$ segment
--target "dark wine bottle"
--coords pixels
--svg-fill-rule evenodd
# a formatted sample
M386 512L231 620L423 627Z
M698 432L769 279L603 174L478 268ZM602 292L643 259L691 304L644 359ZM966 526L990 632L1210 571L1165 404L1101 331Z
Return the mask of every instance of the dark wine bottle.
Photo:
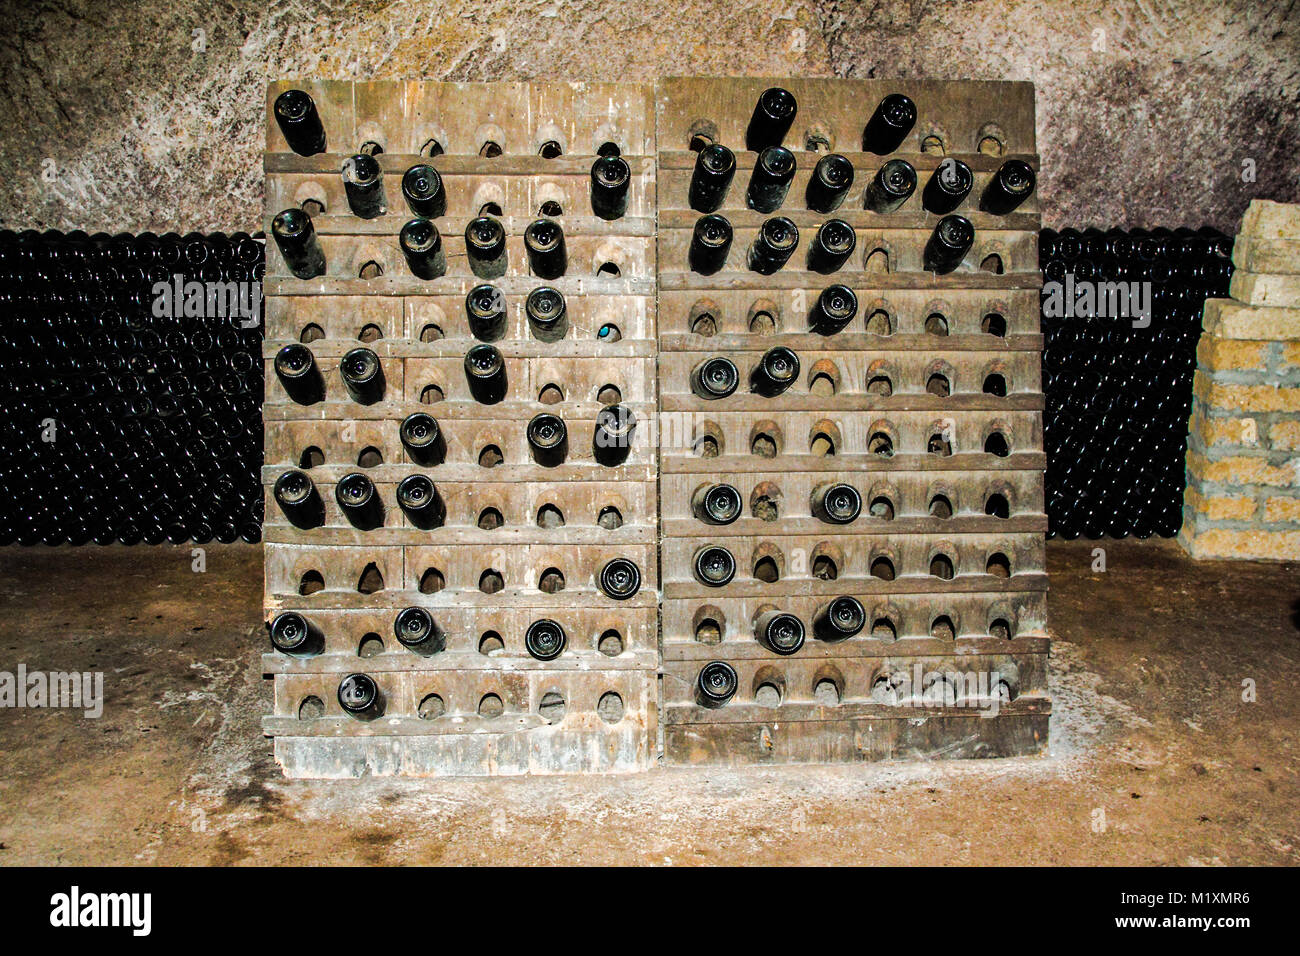
M824 522L832 524L848 524L857 519L861 512L862 502L861 495L853 486L840 482L826 482L815 487L810 497L810 511L813 516Z
M446 448L445 440L437 421L427 413L417 412L406 417L401 424L399 431L401 441L412 461L426 467L438 464L445 460Z
M303 344L293 343L281 348L277 354L274 363L275 372L287 395L296 403L306 405L314 404L324 399L324 382L316 363L312 351Z
M471 270L480 279L495 279L505 274L508 264L508 257L506 235L503 225L498 219L488 216L480 216L470 221L466 227L465 236L467 256Z
M425 164L417 164L406 171L402 180L402 189L403 195L412 213L416 216L428 219L435 219L446 215L447 199L441 176L432 166Z
M496 404L504 399L507 388L507 377L504 359L500 351L492 345L481 344L473 347L467 352L464 362L464 367L471 394L476 401L482 404Z
M286 265L292 274L300 279L310 279L324 274L326 269L324 254L316 235L310 216L302 209L290 208L279 213L272 221L272 235Z
M366 347L359 347L346 352L340 363L340 372L342 380L352 400L358 404L369 405L380 401L383 397L386 385L385 377L382 365L376 353Z
M382 717L386 702L383 694L375 680L366 674L355 673L345 676L339 683L337 697L340 707L351 717L361 720L373 720Z
M413 526L422 530L429 530L444 525L446 515L445 504L431 479L424 475L416 474L407 477L398 485L396 493L398 504Z
M797 101L792 93L782 88L772 87L760 94L746 132L746 149L757 152L772 146L780 146L794 121L797 111Z
M288 470L278 477L273 487L273 496L288 520L296 527L305 529L319 527L324 523L325 517L324 503L310 478L299 470Z
M701 275L712 275L723 268L732 244L733 232L730 222L723 216L712 214L702 217L696 222L688 255L690 268Z
M810 316L810 329L824 335L833 334L843 329L857 315L858 303L856 295L848 286L837 284L824 289L820 294Z
M839 154L828 154L820 159L815 166L806 190L806 202L808 209L825 214L829 214L839 207L846 198L854 180L854 169L850 160Z
M737 674L733 667L725 662L714 661L706 664L699 673L695 687L695 700L701 706L712 709L720 708L730 701L737 691L739 682Z
M399 243L409 268L416 277L427 280L439 278L446 273L446 258L440 234L433 221L422 218L414 218L404 224L399 234Z
M785 391L797 380L800 369L800 363L796 354L789 347L777 346L765 352L750 374L750 391L765 397L773 397Z
M795 615L772 609L761 614L755 622L754 627L755 639L767 649L784 656L792 655L802 648L805 640L805 629L801 620Z
M734 486L724 483L702 485L693 493L691 501L691 511L699 521L712 525L727 525L736 520L741 514L742 500L739 492Z
M949 215L940 220L927 243L924 253L924 266L926 270L941 274L949 273L957 268L973 244L974 238L974 229L970 221L959 215Z
M623 405L616 404L603 407L597 414L593 435L593 457L601 466L612 467L622 464L629 457L634 439L637 421L631 409Z
M290 611L279 613L270 624L270 639L274 648L284 654L295 657L311 657L322 653L325 645L323 632L299 613Z
M613 600L626 600L638 593L642 582L640 570L635 563L625 558L615 558L606 563L600 571L598 582L601 591Z
M567 647L567 637L563 628L558 622L548 619L541 619L530 623L525 633L525 649L535 660L550 661L559 657Z
M748 188L746 200L748 207L762 213L771 213L778 209L784 202L796 170L796 161L793 153L781 146L766 147L759 155Z
M852 226L840 219L826 220L818 229L808 250L808 269L827 275L838 270L847 262L856 245L856 235Z
M472 288L466 297L466 311L469 330L474 337L484 342L492 342L500 340L506 335L508 318L504 294L498 287L482 284Z
M914 127L917 117L917 110L912 100L904 94L892 93L883 98L865 127L863 135L863 151L884 155L897 150Z
M429 611L424 607L414 606L403 609L395 618L393 630L396 638L403 646L423 656L430 656L446 649L446 635L437 624Z
M382 169L377 159L370 154L356 154L345 160L342 167L342 176L347 200L352 213L362 219L372 219L383 216L387 211Z
M866 614L862 605L855 597L845 595L837 597L819 607L814 616L813 629L814 635L820 640L832 642L846 639L854 636L862 630L866 622Z
M710 587L721 587L731 582L736 572L736 562L730 551L724 547L716 545L706 545L696 551L693 560L694 576L698 582Z
M550 287L541 287L531 291L526 300L525 310L532 336L539 341L548 343L562 340L567 333L569 325L564 297L558 290Z
M974 182L972 171L969 166L960 160L949 157L943 160L928 180L922 192L922 205L926 211L939 215L946 215L958 207L965 199L971 190Z
M308 93L302 90L292 89L281 93L275 100L273 110L278 125L289 148L300 155L312 155L326 151L326 134L313 99Z
M1036 178L1032 167L1020 160L1008 160L1002 164L990 180L981 196L980 210L997 215L1004 215L1010 213L1030 196L1035 188Z
M715 356L704 360L695 366L690 375L690 384L692 392L702 399L715 400L728 397L736 390L739 380L738 370L732 361L722 356Z
M543 279L552 280L563 276L567 268L567 255L564 233L559 223L553 220L544 218L535 220L525 229L524 241L533 274Z
M548 413L542 413L533 417L529 422L526 429L526 436L531 455L536 463L544 467L555 467L564 463L568 450L567 429L563 420L558 416Z
M335 488L336 500L345 517L354 527L364 531L372 530L381 526L384 520L384 508L377 490L369 477L359 472L352 472L340 479Z
M735 154L723 144L713 144L702 149L698 152L689 189L689 206L702 213L712 213L723 204L736 170Z
M751 270L760 274L769 275L779 270L788 260L798 245L799 232L795 224L787 217L776 217L765 220L762 224L757 235L748 252L748 265Z
M864 208L870 211L883 214L893 212L901 207L914 192L917 184L916 170L906 160L894 159L887 162L880 167L864 194Z
M599 156L593 163L591 171L591 204L594 215L605 220L615 220L620 218L626 213L631 172L628 162L620 156Z

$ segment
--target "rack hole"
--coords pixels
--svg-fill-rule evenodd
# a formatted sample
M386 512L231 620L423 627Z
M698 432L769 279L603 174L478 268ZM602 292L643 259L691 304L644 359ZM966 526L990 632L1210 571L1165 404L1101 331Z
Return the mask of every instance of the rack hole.
M990 623L989 630L990 636L996 639L1009 640L1013 637L1011 623L1006 618L996 618Z
M544 694L539 704L538 713L550 724L556 724L562 720L566 711L566 701L562 694L557 691L551 691Z
M953 509L950 500L944 495L935 495L931 500L928 507L929 513L932 517L947 519L951 518L953 514Z
M309 570L301 576L298 593L304 596L313 594L323 590L325 586L323 576L318 570Z
M323 328L319 325L315 323L308 323L303 329L300 335L300 342L306 344L325 338L325 334Z
M1005 337L1007 330L1006 319L999 313L995 312L985 313L981 321L981 332L999 337Z
M369 260L363 263L358 272L359 278L366 280L372 280L382 276L383 272L382 265L375 260Z
M776 334L777 324L774 314L764 308L754 312L749 321L749 330L751 334L764 336Z
M883 520L893 520L895 514L895 510L892 501L886 496L874 496L869 505L869 512L871 516Z
M371 343L379 340L383 338L383 333L379 326L373 323L369 323L362 327L357 336L358 340L364 343Z
M951 387L948 379L944 374L936 373L930 376L926 384L926 392L933 395L941 397L948 397L951 393Z
M538 582L538 590L547 594L555 594L565 589L566 584L564 575L558 568L550 567L541 572Z
M816 703L823 706L837 706L841 700L840 690L834 681L828 678L823 678L815 684L813 696Z
M437 385L431 384L424 387L420 394L420 402L423 404L434 404L443 401L445 396L441 387Z
M368 446L359 453L357 461L358 466L364 468L371 468L379 466L383 464L383 456L381 451L375 446Z
M606 157L616 157L621 155L621 150L618 144L612 141L605 141L599 145L596 152L599 156Z
M563 208L560 203L553 200L549 200L542 203L539 209L539 215L544 217L553 218L557 218L563 216Z
M776 560L771 556L766 555L758 558L753 567L753 575L755 579L768 583L776 583L780 578L780 573Z
M561 144L554 140L548 140L541 145L538 152L542 158L551 159L558 158L564 153Z
M821 554L814 557L812 565L812 576L817 579L829 581L838 579L838 566L836 562L830 555Z
M357 655L362 658L373 658L383 653L384 649L384 645L383 641L378 634L373 633L369 633L363 636L358 646Z
M782 698L779 688L772 682L763 682L755 689L755 703L760 706L767 707L777 707L781 704Z
M495 217L501 217L503 214L503 208L495 201L490 201L481 205L479 212L479 217L484 217L488 216Z
M299 720L314 720L323 717L324 713L324 706L322 700L318 697L313 695L303 698L299 706L298 715Z
M487 140L481 145L478 155L482 158L497 158L501 156L503 152L501 145L495 141Z
M479 716L485 719L495 719L501 717L504 712L504 705L501 697L494 693L488 693L481 698L477 709Z
M427 695L421 699L417 712L418 717L423 720L433 720L444 715L446 711L446 705L444 699L439 695L435 693Z
M552 383L546 385L541 389L538 399L540 403L548 405L563 403L564 397L564 393L560 386Z
M439 569L430 567L424 571L419 582L418 589L420 593L428 594L435 593L444 589L446 585L445 576Z
M870 312L865 319L865 331L870 334L890 336L893 332L893 325L892 318L888 311L877 308Z
M432 158L443 155L446 151L442 143L434 138L430 138L420 147L420 154L427 157Z
M621 270L618 264L612 261L605 261L597 268L597 275L611 277L617 277L621 276Z
M925 318L924 329L925 333L937 336L945 336L949 335L949 324L947 319L942 313L932 312Z
M952 560L946 555L941 553L936 555L931 559L929 570L929 575L945 580L951 580L954 576L954 570Z
M504 579L501 573L494 569L490 568L481 573L477 588L482 592L488 594L497 593L504 589Z
M955 639L956 629L952 619L946 615L940 615L933 620L930 629L930 637L944 640L951 640Z
M826 431L819 431L814 434L810 443L810 451L813 456L822 457L834 456L836 453L836 446L832 437Z
M868 441L868 449L869 453L882 457L891 457L893 454L893 441L891 436L887 433L883 431L877 431L872 433Z
M891 378L886 374L882 373L878 373L869 378L866 387L866 391L870 394L880 397L887 397L893 394L893 387Z
M999 457L1007 457L1010 452L1009 445L1005 436L1001 431L993 431L986 438L984 444L984 451Z
M999 275L1004 274L1004 263L1001 255L997 254L990 254L981 261L980 267L981 271Z
M883 555L877 557L871 562L870 569L870 576L883 580L890 581L895 580L895 570L894 565L891 559Z
M986 562L986 573L997 577L1006 578L1010 577L1010 563L1008 557L1004 553L998 552L990 554Z
M1000 494L992 494L987 499L985 505L985 514L996 518L1003 519L1009 518L1009 504L1007 498Z
M991 373L985 377L982 387L983 393L992 395L998 397L1005 397L1007 393L1006 379L1003 375L996 373Z
M893 641L897 639L897 629L893 621L885 617L880 617L873 620L871 627L871 637L875 639L887 641Z
M324 464L325 460L322 450L318 447L314 446L309 446L303 451L299 461L299 467L305 469L310 469Z
M546 529L559 528L565 526L565 520L562 512L556 505L547 503L541 506L537 513L536 522L537 526Z
M610 323L605 323L599 329L597 333L597 337L601 342L610 343L616 342L621 340L621 330L616 324Z
M477 521L478 528L482 530L494 530L504 525L504 520L502 512L498 509L494 507L486 507L480 511Z
M382 574L374 562L370 562L364 568L357 585L357 592L364 594L372 594L383 590L385 586Z
M504 651L504 642L500 633L494 630L488 630L482 634L478 643L478 652L482 655L487 656L497 652Z
M444 330L438 325L430 323L425 325L421 330L419 338L421 342L432 342L445 338Z
M880 274L886 274L890 272L890 264L889 253L884 247L875 247L866 255L864 262L864 270L869 273Z
M619 722L622 718L625 711L623 699L618 693L611 691L600 696L597 706L597 713L604 722L611 724Z
M612 405L620 403L622 399L622 394L620 389L616 386L612 384L605 384L598 391L596 397L597 402L602 405Z
M597 650L605 656L616 657L624 652L624 641L622 635L615 628L604 631L600 636L597 645Z
M481 467L488 468L493 468L503 463L504 459L500 448L494 444L489 444L480 451L478 458L478 462Z
M606 530L615 530L624 524L622 515L618 508L611 506L606 506L600 510L597 520L598 526Z

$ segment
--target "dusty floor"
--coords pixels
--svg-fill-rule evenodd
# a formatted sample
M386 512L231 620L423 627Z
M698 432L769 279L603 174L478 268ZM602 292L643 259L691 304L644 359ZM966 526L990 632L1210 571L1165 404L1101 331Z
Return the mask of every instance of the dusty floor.
M0 551L1 669L104 670L108 705L98 721L63 711L0 710L0 864L473 863L931 863L1295 864L1300 861L1300 792L1296 754L1300 709L1300 578L1294 565L1189 562L1172 542L1106 542L1108 572L1091 572L1093 542L1050 543L1055 712L1050 756L1003 761L924 763L725 772L658 770L638 777L430 781L289 782L280 776L257 724L270 693L255 664L263 644L259 622L261 550L250 546L208 547L206 573L193 573L189 548L4 549ZM1242 702L1246 679L1255 683L1257 701Z

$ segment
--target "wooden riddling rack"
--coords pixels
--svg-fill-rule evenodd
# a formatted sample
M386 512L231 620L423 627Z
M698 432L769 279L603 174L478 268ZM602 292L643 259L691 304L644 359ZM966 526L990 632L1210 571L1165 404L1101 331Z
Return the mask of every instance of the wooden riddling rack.
M660 396L661 410L662 720L665 758L672 763L832 762L911 756L997 756L1039 751L1046 743L1048 714L1042 422L1036 194L1007 216L979 211L981 190L1003 162L1016 157L1036 168L1033 86L1027 83L774 79L665 79L657 87ZM746 190L758 153L746 149L746 130L760 93L771 86L793 92L799 109L783 144L795 155L798 170L782 208L767 215L746 207ZM702 276L687 264L693 228L701 215L687 201L697 149L715 141L734 150L737 172L721 209L735 233L722 270ZM947 155L964 161L974 173L974 188L955 212L970 219L976 238L961 266L944 276L923 270L922 252L940 216L922 210L921 189ZM998 674L1006 686L1000 706L907 706L899 701L898 674L912 675L922 673ZM863 128L883 96L903 92L916 104L916 125L894 153L863 152ZM788 216L800 230L799 245L785 267L768 276L747 269L746 252L767 216ZM851 160L855 179L844 204L828 216L807 209L804 196L813 165L828 151ZM919 180L915 194L894 213L865 211L862 193L882 163L895 157L913 164ZM806 251L818 225L833 216L853 226L857 249L840 270L825 275L806 269ZM747 377L765 349L785 345L800 357L800 379L771 399L749 393ZM815 609L839 594L855 596L867 611L861 634L835 643L813 637ZM785 657L757 643L752 626L758 613L775 608L798 616L808 631L803 648ZM849 524L831 525L810 515L811 490L826 481L846 481L862 495L862 515ZM828 335L809 330L808 313L822 290L836 282L856 292L858 315L842 331ZM705 524L692 515L692 493L717 481L734 485L744 503L741 517L724 527ZM729 398L702 400L690 390L691 369L715 354L732 359L741 385ZM738 677L736 694L722 707L701 707L694 694L701 669L713 660L729 664ZM706 586L693 576L693 555L708 544L726 547L736 560L735 578L723 587ZM985 452L985 440L993 430L1004 435L1010 454ZM1005 398L982 392L990 372L1005 377ZM984 513L993 493L1009 502L1005 519ZM948 394L927 387L936 373L948 380ZM881 435L888 437L893 455L874 454ZM878 393L883 376L893 394Z
M306 281L290 274L273 241L267 243L265 363L266 617L296 608L325 632L325 652L304 658L265 654L264 671L274 677L274 712L263 723L289 776L555 773L641 770L651 764L657 735L657 460L649 439L638 436L625 463L610 467L594 461L591 434L600 408L615 401L631 409L648 437L656 408L655 175L652 87L633 84L492 84L292 81L271 84L267 96L266 231L283 208L308 208L326 260L326 274ZM481 405L470 396L461 361L474 344L464 310L466 293L486 280L505 293L509 325L497 346L505 358L508 392L499 404ZM447 274L429 281L412 275L398 243L399 230L412 215L402 197L402 175L419 162L432 164L444 179L448 209L436 221L446 252ZM290 88L310 92L327 133L326 152L304 156L290 151L271 112L277 96ZM494 281L473 276L465 254L464 227L483 210L500 218L508 236L509 270ZM627 214L610 222L592 214L589 191L592 162L615 144L632 170ZM340 172L346 158L371 151L382 165L388 212L371 220L351 215ZM325 401L305 406L291 401L272 368L279 349L306 341L325 379ZM304 530L289 523L271 495L273 482L291 467L310 475L326 505L325 525ZM569 264L564 276L546 282L530 274L522 237L528 224L543 215L563 224ZM335 483L358 469L372 479L386 508L382 527L359 532L345 520L334 500ZM366 406L350 401L337 371L343 354L363 343L378 354L387 386L381 401ZM394 501L396 484L415 472L429 475L446 505L446 524L430 530L415 529ZM547 343L531 338L523 306L528 292L546 284L562 292L571 326L563 340ZM433 414L446 438L446 460L425 469L411 460L399 438L399 424L414 411ZM569 432L569 459L554 468L531 459L524 428L541 411L562 416ZM445 651L419 656L394 640L394 617L410 606L427 607L446 636ZM336 698L339 681L353 672L372 676L386 697L383 716L365 722L346 715ZM644 578L637 595L612 601L595 584L603 564L616 556L634 561ZM523 649L524 630L542 617L563 625L568 648L552 662L536 660ZM564 575L563 590L540 584L553 569ZM546 143L557 143L559 156L538 155Z

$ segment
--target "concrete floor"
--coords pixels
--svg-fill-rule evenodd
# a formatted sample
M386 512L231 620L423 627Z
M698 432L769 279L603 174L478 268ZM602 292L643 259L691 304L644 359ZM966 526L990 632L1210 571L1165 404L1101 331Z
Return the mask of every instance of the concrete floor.
M251 546L208 547L206 573L193 572L189 548L0 549L0 605L5 612L0 670L102 670L108 704L98 721L65 711L0 709L0 864L594 863L1295 864L1300 861L1300 807L1295 734L1300 714L1300 579L1295 565L1189 561L1170 541L1050 543L1055 708L1050 755L1001 761L912 763L741 771L657 770L637 777L293 782L281 778L257 723L271 692L255 666L260 650L261 551ZM1107 573L1092 573L1092 548L1107 549ZM1243 703L1242 686L1254 680L1257 700Z

